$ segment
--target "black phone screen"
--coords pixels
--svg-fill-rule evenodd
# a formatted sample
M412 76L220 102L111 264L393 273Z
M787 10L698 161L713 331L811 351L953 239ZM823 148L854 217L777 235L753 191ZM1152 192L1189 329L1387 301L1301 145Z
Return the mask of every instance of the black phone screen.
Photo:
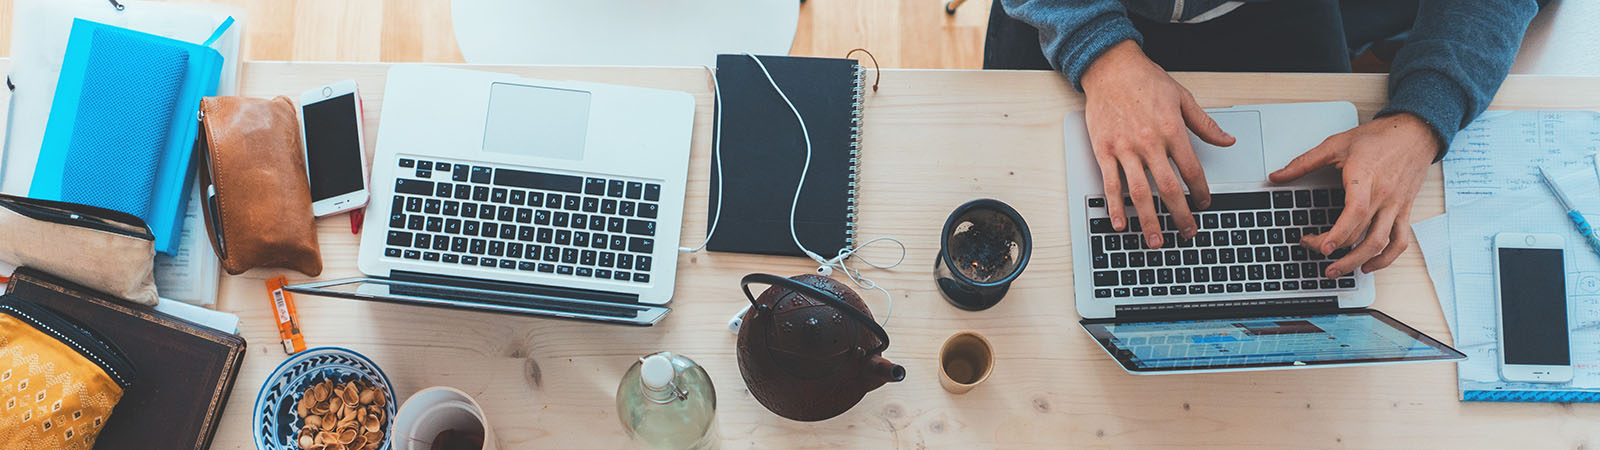
M302 119L305 132L305 144L311 194L314 202L361 190L363 186L363 176L360 138L358 134L355 93L351 93L303 106Z
M1498 254L1502 336L1504 341L1502 350L1505 364L1570 366L1564 263L1562 249L1500 248Z

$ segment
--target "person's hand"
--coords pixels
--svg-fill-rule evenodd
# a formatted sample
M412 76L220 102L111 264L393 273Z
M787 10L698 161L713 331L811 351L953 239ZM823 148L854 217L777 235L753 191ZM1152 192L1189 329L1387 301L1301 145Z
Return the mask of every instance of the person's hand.
M1086 95L1086 124L1095 156L1102 173L1109 215L1114 229L1122 232L1127 226L1122 195L1125 183L1149 246L1159 249L1163 240L1147 172L1154 178L1156 189L1170 212L1180 235L1186 238L1193 237L1198 229L1184 195L1183 187L1188 186L1195 207L1202 209L1210 206L1209 190L1202 167L1189 142L1187 130L1193 130L1203 141L1220 146L1231 146L1236 139L1223 131L1198 105L1190 92L1175 81L1160 67L1148 59L1134 41L1124 41L1108 50L1093 62L1080 80Z
M1310 250L1326 254L1354 245L1347 254L1329 266L1324 275L1331 278L1350 273L1358 267L1364 272L1372 272L1389 266L1409 245L1412 235L1409 220L1412 205L1440 145L1439 139L1421 119L1407 112L1374 120L1330 137L1269 176L1274 183L1288 182L1326 165L1341 168L1345 195L1344 209L1329 232L1303 236L1300 244Z

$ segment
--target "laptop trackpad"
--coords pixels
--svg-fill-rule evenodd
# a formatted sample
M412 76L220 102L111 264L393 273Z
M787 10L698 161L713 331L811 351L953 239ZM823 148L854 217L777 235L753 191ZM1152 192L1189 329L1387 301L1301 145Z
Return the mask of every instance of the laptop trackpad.
M583 158L590 107L591 92L504 83L492 83L483 146L483 151L518 155L579 160Z
M1266 179L1267 172L1265 168L1260 115L1258 111L1221 111L1209 113L1223 130L1236 137L1237 141L1234 145L1227 147L1220 147L1205 143L1191 132L1190 137L1191 144L1203 166L1208 183L1213 184L1251 182L1256 182Z

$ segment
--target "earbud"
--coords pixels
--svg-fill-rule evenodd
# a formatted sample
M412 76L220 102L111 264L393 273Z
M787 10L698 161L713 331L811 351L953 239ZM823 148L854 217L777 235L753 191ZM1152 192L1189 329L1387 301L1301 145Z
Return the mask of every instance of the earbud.
M817 273L822 276L827 277L831 276L833 269L829 265L818 266Z
M747 304L742 308L740 312L733 316L728 323L728 327L730 332L737 335L742 325L743 317L749 310L751 306Z

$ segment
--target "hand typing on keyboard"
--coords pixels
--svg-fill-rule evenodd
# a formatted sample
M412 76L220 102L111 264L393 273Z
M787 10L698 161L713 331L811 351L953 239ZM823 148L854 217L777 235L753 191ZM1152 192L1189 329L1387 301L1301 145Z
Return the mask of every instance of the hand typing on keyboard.
M1220 146L1232 146L1236 139L1222 130L1195 101L1192 94L1146 57L1135 42L1125 41L1105 51L1083 74L1081 84L1086 94L1086 126L1108 195L1121 196L1124 180L1148 244L1151 248L1162 248L1164 240L1153 195L1159 193L1175 221L1168 229L1186 238L1194 238L1198 229L1182 191L1185 186L1191 191L1196 208L1204 209L1210 205L1209 191L1201 164L1189 142L1187 130L1193 130L1203 141ZM1122 201L1108 204L1111 224L1116 231L1125 231L1129 226ZM1147 170L1155 182L1153 193L1146 176ZM1176 164L1177 174L1171 169Z
M1299 242L1309 250L1331 255L1336 249L1354 246L1349 252L1324 269L1326 277L1335 278L1359 268L1365 273L1388 267L1408 246L1413 234L1409 225L1411 207L1432 162L1442 151L1443 145L1426 123L1410 113L1402 113L1376 119L1331 137L1292 161L1285 167L1271 174L1270 179L1277 183L1289 182L1322 167L1331 166L1341 169L1345 193L1345 208L1329 231L1305 235Z

